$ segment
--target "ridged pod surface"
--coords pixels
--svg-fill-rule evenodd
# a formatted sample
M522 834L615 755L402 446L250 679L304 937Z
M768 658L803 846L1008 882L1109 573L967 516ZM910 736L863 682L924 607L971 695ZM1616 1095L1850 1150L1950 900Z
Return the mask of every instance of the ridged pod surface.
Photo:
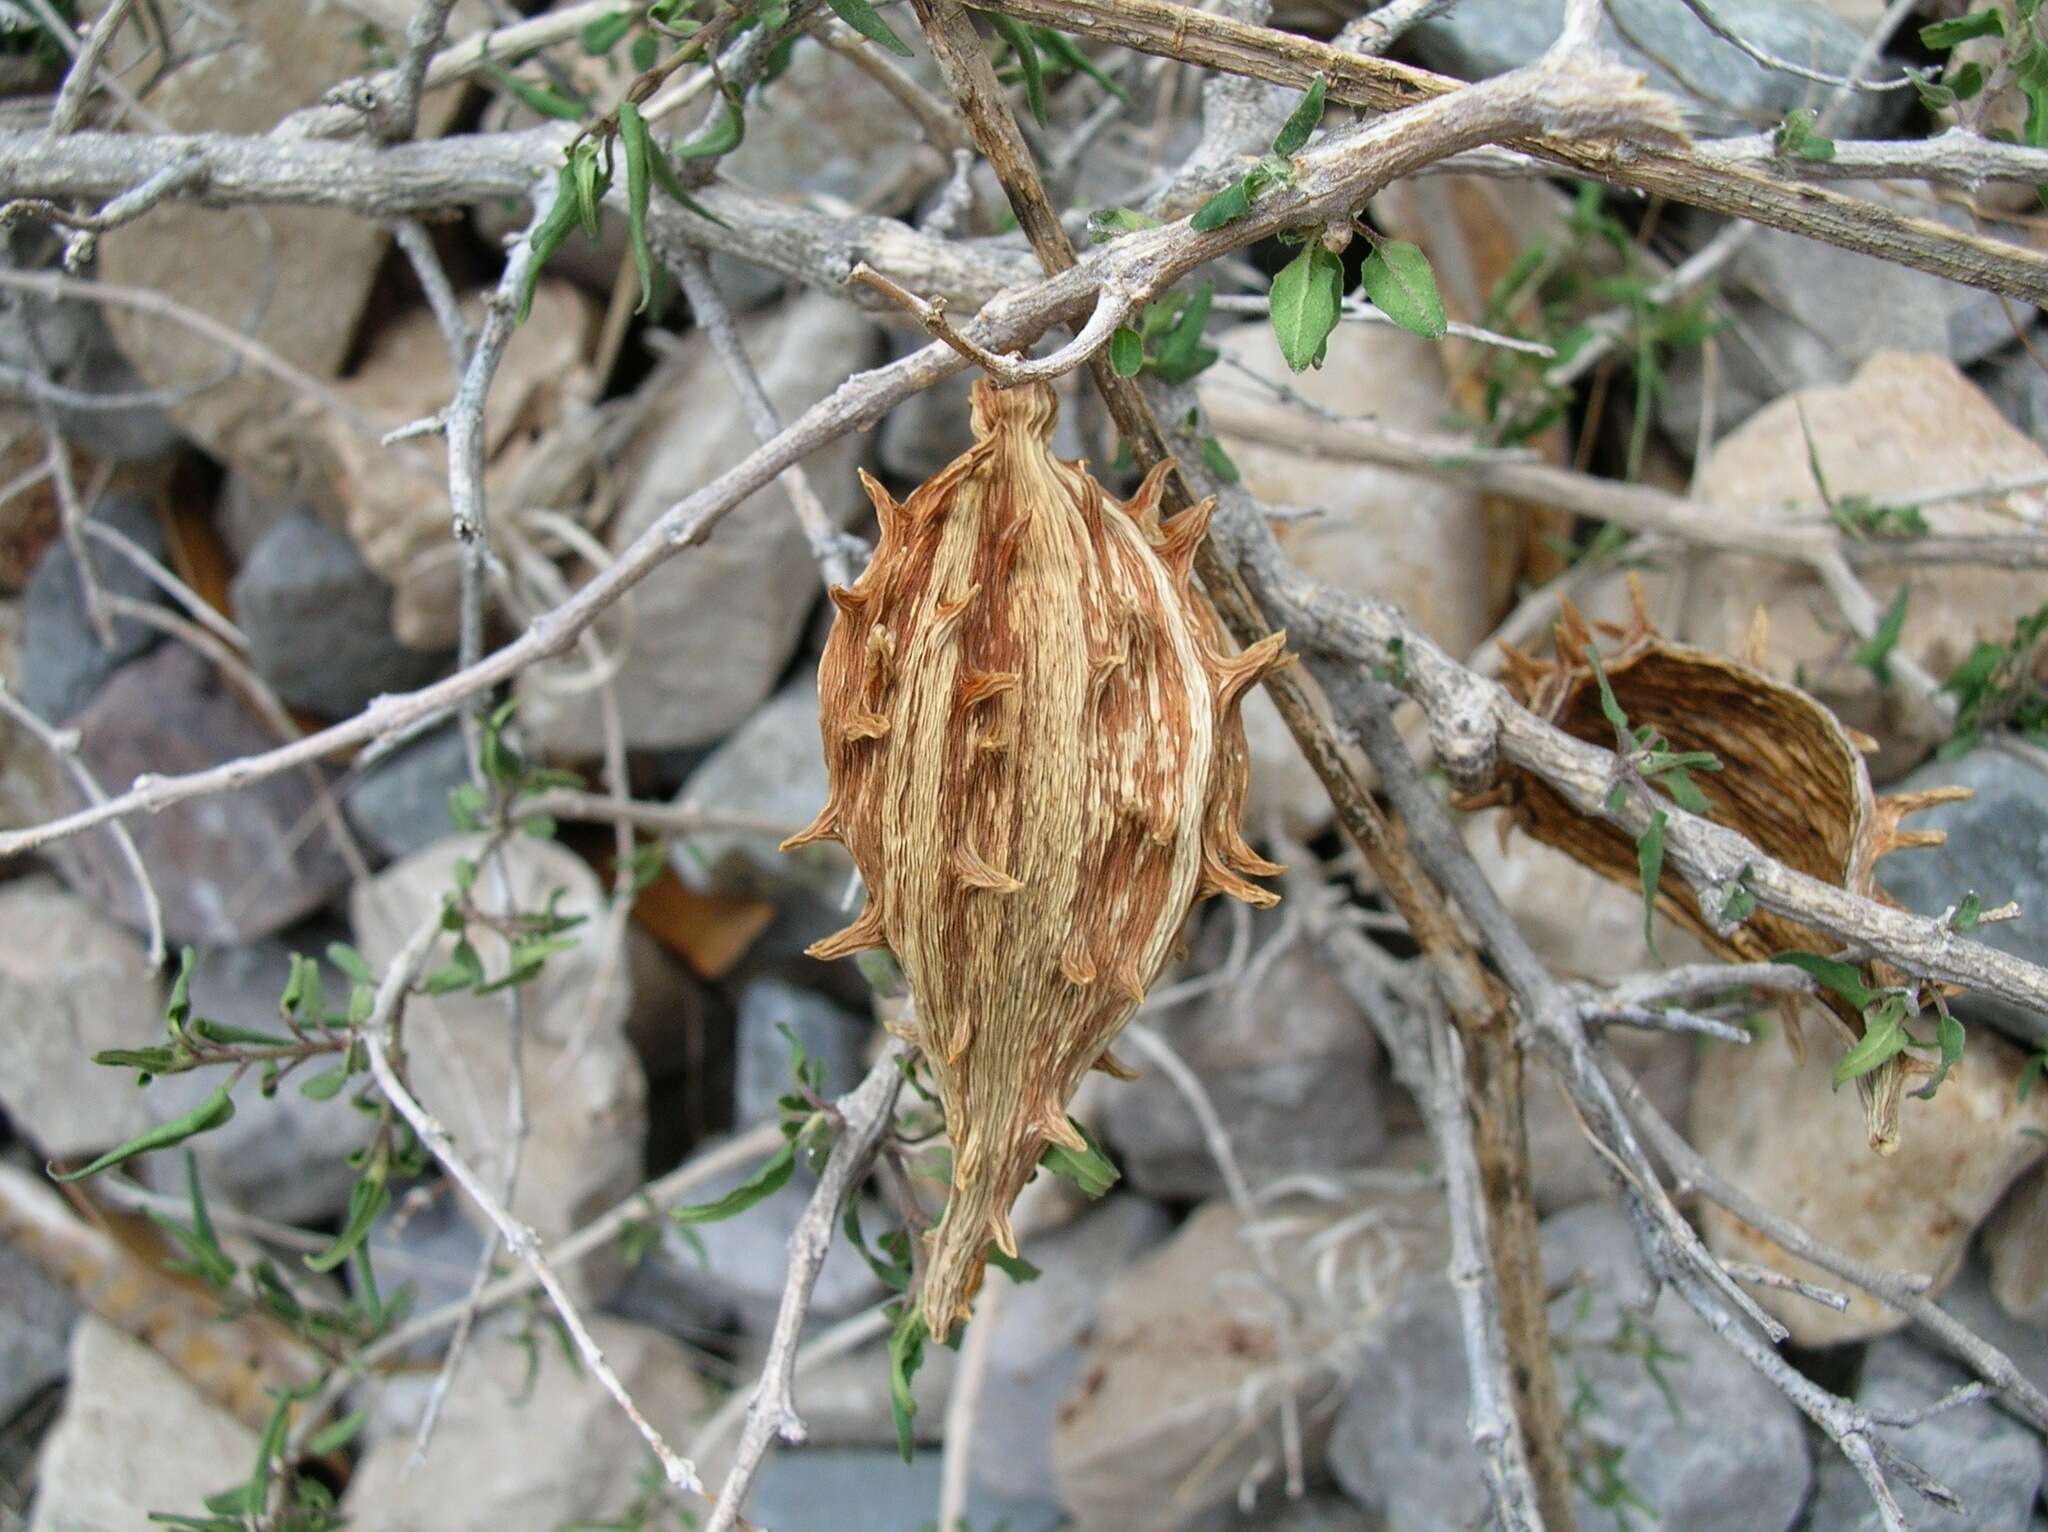
M785 849L830 837L844 842L867 884L868 904L853 925L809 949L821 959L886 945L904 969L915 1004L915 1034L939 1089L954 1150L952 1193L930 1241L922 1310L932 1335L943 1338L968 1314L991 1246L1015 1254L1008 1212L1049 1144L1085 1148L1064 1108L1090 1067L1122 1072L1107 1051L1169 959L1194 902L1220 892L1263 906L1278 897L1245 878L1279 871L1247 847L1240 832L1249 761L1238 710L1244 692L1284 657L1279 633L1234 656L1190 578L1213 501L1160 523L1164 464L1123 504L1049 447L1058 402L1043 383L1001 390L982 380L972 390L973 447L899 504L864 474L881 526L875 557L853 587L831 590L838 610L819 668L821 731L831 790L823 811Z
M1825 704L1761 671L1764 631L1755 628L1745 661L1672 642L1655 633L1632 578L1632 619L1626 626L1597 625L1613 646L1601 660L1617 700L1632 726L1652 725L1679 751L1712 751L1724 769L1693 775L1715 821L1735 829L1789 868L1884 903L1892 902L1874 878L1878 859L1899 848L1941 844L1944 832L1902 829L1904 815L1969 793L1953 787L1881 797L1874 792L1862 755L1875 744L1845 728ZM1597 684L1586 656L1595 632L1567 600L1548 660L1506 649L1509 689L1531 710L1573 736L1612 748L1615 730L1602 713ZM1536 774L1516 769L1490 794L1466 804L1506 803L1517 827L1620 883L1637 884L1640 877L1635 842L1615 826L1579 812ZM1786 949L1832 953L1840 944L1821 932L1759 906L1739 925L1709 916L1681 876L1667 867L1660 880L1657 905L1731 962L1765 962ZM1897 1145L1897 1118L1905 1077L1918 1063L1904 1055L1857 1081L1866 1103L1873 1149L1888 1153ZM1845 1043L1861 1036L1863 1018L1847 1001L1823 992L1820 1003ZM1880 968L1874 977L1880 986L1904 978Z

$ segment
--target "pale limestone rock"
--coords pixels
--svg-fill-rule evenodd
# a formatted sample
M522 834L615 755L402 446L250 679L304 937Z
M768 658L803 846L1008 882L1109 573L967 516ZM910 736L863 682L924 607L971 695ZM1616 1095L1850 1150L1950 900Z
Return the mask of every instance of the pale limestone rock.
M1853 1085L1831 1090L1831 1076L1842 1050L1826 1026L1808 1020L1803 1063L1794 1059L1778 1025L1751 1046L1709 1045L1700 1068L1692 1103L1691 1140L1717 1173L1826 1243L1879 1266L1928 1274L1939 1292L1955 1276L1971 1236L2016 1179L2041 1158L2048 1121L2048 1093L2037 1091L2021 1102L2017 1088L2024 1055L1987 1028L1972 1028L1963 1058L1931 1101L1908 1098L1902 1105L1899 1150L1882 1158L1870 1149L1864 1107ZM1850 1287L1851 1307L1841 1314L1784 1290L1758 1287L1751 1292L1804 1346L1826 1345L1884 1334L1902 1327L1906 1318ZM1754 1262L1834 1288L1840 1280L1784 1252L1753 1228L1709 1203L1699 1215L1708 1244L1722 1259Z

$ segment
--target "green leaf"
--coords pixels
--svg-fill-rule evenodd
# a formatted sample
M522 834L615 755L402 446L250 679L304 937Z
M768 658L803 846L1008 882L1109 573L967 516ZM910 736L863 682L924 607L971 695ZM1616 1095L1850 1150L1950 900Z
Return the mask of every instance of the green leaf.
M642 33L634 39L629 51L629 58L633 68L643 73L653 68L658 60L659 50L656 38L651 33Z
M1650 823L1637 839L1637 857L1644 904L1644 932L1646 944L1655 956L1654 931L1655 905L1664 856L1664 844L1667 816L1661 809L1653 813Z
M367 1420L367 1410L358 1409L338 1419L309 1438L306 1444L306 1456L319 1459L348 1445L361 1431Z
M589 112L588 102L561 94L546 86L519 78L486 57L480 61L480 70L498 86L543 117L566 122L580 122Z
M1773 136L1774 152L1783 157L1798 157L1813 161L1831 161L1836 155L1836 143L1816 131L1814 113L1806 109L1798 109L1788 113Z
M1087 225L1091 243L1104 243L1125 234L1160 227L1159 220L1127 208L1114 207L1091 212L1088 216Z
M1838 995L1860 1010L1870 1007L1876 997L1866 984L1862 970L1855 965L1815 953L1794 950L1776 953L1770 961L1797 967L1806 972L1824 987Z
M878 1254L871 1250L864 1238L860 1220L858 1197L849 1197L842 1223L843 1232L880 1282L893 1291L901 1293L907 1290L913 1275L911 1266L907 1259L899 1260L886 1253L887 1241L883 1241L885 1253Z
M913 57L913 51L886 23L866 0L827 0L830 9L850 27L885 50L904 58Z
M639 283L640 294L635 313L645 313L655 296L655 264L646 228L652 181L651 160L655 151L646 122L633 102L626 100L619 104L618 117L627 175L628 223L629 239Z
M669 1217L680 1226L719 1222L744 1212L780 1190L790 1179L795 1167L794 1146L786 1142L756 1173L716 1200L708 1203L681 1206L670 1210Z
M1022 73L1028 107L1039 127L1047 127L1042 64L1035 43L1021 22L1005 14L993 13L989 18L998 33L1014 55Z
M695 137L673 149L673 159L686 161L696 159L720 157L738 148L744 139L744 117L740 92L729 84L723 91L723 110L719 118Z
M1214 360L1217 353L1202 343L1206 322L1212 307L1214 283L1205 279L1188 297L1159 341L1154 358L1154 370L1168 383L1188 382Z
M620 10L598 18L586 24L579 34L580 45L589 57L604 57L632 30L636 13L630 10Z
M1724 921L1738 924L1747 920L1757 907L1758 902L1750 882L1752 870L1746 865L1724 900L1720 913Z
M1241 476L1236 465L1216 437L1206 435L1200 438L1200 446L1205 464L1218 480L1226 484L1237 484Z
M1889 686L1892 678L1890 658L1900 639L1907 610L1909 587L1903 583L1880 619L1874 633L1853 653L1854 662L1870 670L1881 686Z
M728 223L706 208L683 186L667 154L661 151L659 145L654 145L651 160L651 166L656 181L673 200L697 217L721 227L731 227Z
M235 1107L227 1086L222 1084L189 1113L152 1128L98 1157L82 1168L68 1172L50 1171L52 1178L60 1182L71 1182L97 1174L140 1154L176 1145L200 1134L222 1126L234 1117Z
M1120 326L1114 331L1109 344L1109 357L1111 368L1117 376L1126 378L1135 377L1144 365L1144 346L1141 337L1130 328Z
M216 1021L202 1017L192 1021L188 1029L191 1034L207 1041L224 1045L241 1044L285 1048L293 1046L293 1040L281 1035L257 1029Z
M1693 781L1687 769L1682 766L1671 766L1658 771L1657 778L1667 789L1678 806L1690 813L1705 816L1711 813L1711 803Z
M1912 1093L1917 1099L1932 1099L1952 1068L1962 1060L1965 1044L1965 1029L1960 1021L1944 1008L1937 1026L1936 1042L1941 1054L1935 1072L1924 1087Z
M1296 373L1321 364L1329 338L1341 314L1343 268L1341 260L1316 240L1305 246L1273 279L1269 295L1270 319L1288 367Z
M1369 298L1393 322L1409 332L1432 340L1447 335L1447 321L1433 271L1424 252L1410 241L1390 240L1381 242L1363 264L1360 283Z
M240 1268L221 1247L209 1215L198 1175L195 1159L188 1148L184 1155L188 1195L193 1220L189 1228L152 1209L145 1210L151 1221L186 1253L187 1260L167 1263L169 1270L198 1277L220 1290L226 1290Z
M367 962L353 946L341 941L329 944L326 953L329 962L355 983L374 985L374 975Z
M1272 151L1278 155L1290 157L1296 154L1305 146L1324 115L1326 79L1320 71L1314 77L1308 89L1289 117L1272 143Z
M910 1387L912 1379L921 1366L928 1332L920 1311L904 1303L888 1343L891 1403L899 1450L905 1463L913 1461L915 1446L913 1424L917 1406Z
M302 1257L307 1268L316 1273L326 1273L343 1264L366 1240L377 1220L389 1205L391 1196L385 1173L381 1167L374 1167L353 1186L347 1216L342 1230L325 1250Z
M1014 1257L1005 1254L992 1242L987 1249L986 1256L988 1263L996 1267L1018 1283L1027 1283L1035 1280L1042 1275L1041 1269L1020 1256Z
M1120 1178L1120 1173L1085 1126L1069 1118L1070 1123L1080 1134L1087 1147L1077 1152L1056 1144L1047 1147L1040 1162L1047 1170L1073 1181L1090 1198L1102 1197Z
M1959 933L1966 933L1974 929L1981 919L1983 908L1982 898L1973 891L1966 894L1959 903L1950 919L1950 928Z
M457 942L449 961L426 976L422 986L429 995L440 995L478 986L486 980L482 959L472 944L465 939Z
M1912 1040L1905 1027L1907 1004L1901 996L1893 995L1865 1012L1865 1034L1840 1060L1833 1075L1833 1085L1837 1087L1876 1069L1904 1050Z
M337 1066L301 1081L300 1092L305 1098L316 1101L330 1100L344 1088L350 1073L346 1066Z
M1235 182L1213 195L1196 212L1190 221L1193 232L1204 233L1221 229L1247 215L1252 208L1253 188L1250 176Z
M2005 31L2002 16L1996 9L1988 9L1948 20L1928 24L1920 29L1919 35L1922 45L1933 51L1946 51L1965 41L1984 36L2003 36Z

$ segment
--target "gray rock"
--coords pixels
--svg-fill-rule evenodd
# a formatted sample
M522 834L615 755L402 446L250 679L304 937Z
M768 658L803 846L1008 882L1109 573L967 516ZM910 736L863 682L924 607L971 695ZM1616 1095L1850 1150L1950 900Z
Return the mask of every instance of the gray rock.
M1023 1253L1042 1273L1033 1282L1005 1284L990 1343L989 1370L975 1427L973 1477L985 1488L1019 1499L1028 1498L1052 1482L1052 1439L1061 1404L1083 1372L1084 1340L1095 1322L1099 1300L1119 1271L1166 1236L1171 1221L1163 1209L1140 1198L1118 1195L1074 1222L1024 1241Z
M0 1425L13 1419L38 1393L65 1375L69 1334L81 1314L75 1301L24 1249L0 1239Z
M523 1342L517 1325L481 1326L422 1465L408 1471L413 1448L412 1424L432 1376L398 1382L396 1408L381 1412L379 1424L390 1432L371 1444L354 1471L342 1508L352 1525L406 1532L492 1532L507 1528L557 1529L567 1524L617 1524L636 1500L649 1454L638 1432L587 1368L572 1365L549 1328ZM683 1346L668 1337L603 1315L589 1316L593 1336L646 1418L671 1443L684 1443L709 1400Z
M821 841L788 854L777 850L779 840L808 824L825 803L829 784L823 759L814 676L807 675L785 687L734 732L689 776L677 804L711 813L744 816L775 828L764 831L711 831L677 838L670 861L683 882L702 891L747 897L774 898L804 890L837 904L854 870L851 860L839 844Z
M1719 300L1733 320L1720 348L1715 420L1725 432L1789 389L1844 382L1880 350L1908 350L1945 356L1960 366L1974 363L2013 341L2013 321L1996 295L1779 230L1758 229L1728 267L1719 285ZM1667 389L1658 416L1668 436L1688 450L1696 440L1706 375L1703 350L1695 345L1675 352L1666 367ZM1962 232L1981 232L2031 248L2037 241L2025 227L1974 220L1970 213L1881 183L1843 183L1838 189L1909 216L1932 218ZM1720 221L1701 216L1691 222L1701 242L1720 227Z
M1986 361L1974 375L1986 394L2012 423L2036 441L2048 441L2048 377L2025 347L2015 345Z
M1799 1416L1788 1402L1670 1294L1646 1316L1635 1310L1649 1290L1626 1218L1610 1204L1587 1204L1544 1221L1544 1271L1552 1284L1577 1276L1585 1283L1553 1301L1549 1318L1568 1395L1583 1388L1591 1399L1574 1446L1590 1474L1596 1453L1651 1508L1660 1526L1696 1532L1783 1532L1796 1520L1813 1475ZM1330 1442L1329 1463L1341 1486L1362 1504L1385 1514L1388 1532L1422 1532L1478 1523L1487 1505L1466 1423L1469 1393L1456 1306L1446 1281L1418 1288L1372 1336ZM1642 1337L1654 1338L1663 1350L1659 1366L1679 1404L1676 1409L1645 1363ZM1582 1489L1576 1500L1580 1525L1597 1528L1612 1521Z
M1788 111L1806 104L1813 87L1799 78L1767 68L1708 31L1682 0L1610 0L1601 33L1602 47L1648 74L1654 86L1680 98L1690 109L1693 130L1717 135L1775 126ZM1429 67L1470 79L1484 78L1534 61L1559 38L1565 0L1460 0L1458 6L1415 27L1408 41L1418 59ZM1769 53L1837 74L1852 68L1864 40L1860 32L1823 7L1800 0L1716 0L1715 11L1737 33ZM1841 136L1859 136L1900 119L1906 103L1864 94L1837 124Z
M105 649L87 614L85 594L69 545L60 540L48 548L25 589L21 640L22 700L47 722L62 724L85 707L123 664L148 650L160 637L155 630L134 619L116 619L112 624L113 646ZM103 499L95 515L160 560L167 556L163 533L154 514L144 502L129 495L111 494ZM102 543L88 538L87 549L99 585L106 593L147 601L157 600L156 586L143 571Z
M2005 1353L2023 1375L2038 1388L2048 1388L2048 1331L2036 1324L2014 1317L1995 1295L1988 1272L1980 1261L1967 1261L1950 1289L1939 1298L1940 1306L1970 1328L1976 1335Z
M616 641L631 642L614 685L629 748L648 749L708 743L732 731L770 695L798 648L807 616L822 594L817 569L784 492L771 485L736 506L706 543L657 567L630 596L632 620ZM678 501L744 459L758 444L709 342L695 332L680 343L670 380L621 463L622 501L605 534L613 552L622 548ZM742 338L764 388L784 419L793 419L874 356L877 332L871 320L836 297L811 293L740 325ZM594 756L600 737L594 699L549 686L562 678L549 667L535 667L521 676L522 718L542 748L563 759ZM828 514L847 525L868 510L853 470L863 443L850 435L807 457L806 468ZM585 666L575 659L563 662L572 674Z
M1342 1171L1371 1163L1386 1137L1379 1099L1378 1049L1369 1023L1307 942L1298 942L1263 967L1248 968L1245 982L1155 1015L1149 1024L1200 1079L1229 1137L1241 1167L1254 1186L1293 1171ZM1193 1108L1168 1074L1127 1043L1119 1055L1142 1073L1138 1081L1113 1085L1103 1094L1099 1133L1113 1145L1132 1188L1152 1197L1197 1201L1226 1189ZM1190 972L1205 972L1223 957L1231 923L1226 913L1205 926ZM1271 938L1280 921L1255 917L1252 951Z
M1220 1508L1210 1517L1197 1523L1189 1532L1385 1532L1385 1520L1332 1490L1312 1488L1302 1500L1288 1500L1269 1486L1250 1510L1241 1510L1236 1505Z
M416 651L392 636L392 589L367 565L349 537L302 512L283 518L258 544L232 581L235 618L250 640L250 662L287 705L333 720L350 716L379 694L416 689L448 670L451 655Z
M736 1217L692 1228L693 1240L664 1219L661 1238L631 1270L611 1305L618 1312L675 1333L692 1333L705 1327L735 1323L752 1334L765 1335L772 1326L787 1275L789 1239L815 1188L815 1177L801 1166L786 1186ZM882 1288L848 1241L835 1237L820 1273L809 1312L813 1322L840 1319L881 1296ZM758 1166L745 1164L708 1180L690 1194L693 1202L715 1201L752 1174ZM863 1227L870 1239L892 1225L887 1216L871 1207L864 1212Z
M1974 891L1988 909L2016 899L2021 907L2018 918L1978 926L1972 938L2033 962L2048 961L2048 777L2020 755L1998 748L1994 741L1951 760L1932 760L1900 781L1895 790L1905 792L1948 786L1968 786L1976 796L1961 802L1938 805L1912 817L1912 828L1947 832L1943 846L1897 851L1879 863L1878 878L1894 897L1917 912L1937 917ZM1959 1016L1997 1026L2029 1045L2048 1043L2048 1016L1990 997L1965 992L1952 1003Z
M647 1121L645 1080L624 1028L632 1004L630 971L621 963L612 967L596 1012L590 1001L605 960L602 943L604 891L587 863L555 843L517 836L502 848L511 898L501 898L493 868L480 870L474 896L485 910L531 912L553 905L560 914L585 916L574 946L549 958L539 975L515 991L479 996L467 991L414 999L407 1011L407 1051L420 1101L444 1123L487 1185L501 1185L507 1165L512 993L516 993L528 1124L512 1211L549 1242L560 1238L625 1197L640 1182ZM460 836L415 853L353 890L350 909L357 945L373 968L381 971L454 886L455 862L478 854L478 838ZM566 1280L591 1295L608 1291L622 1275L615 1253L577 1264ZM474 925L469 934L489 975L503 975L510 961L503 938ZM454 939L445 935L428 968L447 960ZM464 1198L465 1216L483 1219Z
M163 1038L163 992L139 940L48 875L38 872L0 886L0 1047L0 1102L17 1130L47 1157L66 1158L102 1150L148 1129L157 1119L129 1073L93 1065L91 1055L102 1048L146 1046Z
M939 1499L943 1454L921 1452L906 1466L894 1450L824 1449L772 1453L758 1479L747 1513L757 1524L784 1532L904 1532L931 1525ZM1060 1506L1042 1498L1012 1499L978 1488L969 1493L966 1523L976 1529L1003 1527L1008 1532L1051 1532L1063 1522Z
M1284 1301L1293 1316L1292 1337L1297 1356L1332 1364L1303 1369L1297 1389L1308 1453L1319 1456L1358 1336L1372 1330L1409 1285L1441 1270L1446 1252L1439 1195L1432 1191L1406 1195L1369 1194L1348 1204L1289 1199L1259 1208L1260 1228L1248 1228L1226 1201L1204 1204L1169 1240L1115 1274L1104 1286L1078 1381L1058 1411L1053 1438L1054 1481L1062 1501L1081 1525L1109 1529L1145 1525L1172 1532L1231 1499L1241 1479L1280 1452L1279 1423L1270 1386L1281 1354L1276 1315ZM1279 1289L1268 1288L1250 1243L1264 1239ZM1263 1403L1247 1421L1248 1401Z
M449 811L449 792L471 780L467 749L458 725L451 723L430 732L376 764L347 792L345 806L351 823L374 850L391 859L401 858L448 836L454 828Z
M320 824L314 793L302 774L288 771L253 784L227 800L200 797L130 821L129 828L162 902L169 939L204 945L250 942L285 928L327 904L347 882L348 870ZM145 773L180 774L274 747L277 738L249 713L211 664L186 646L172 643L123 667L75 720L82 733L82 758L102 783L127 784ZM66 880L114 917L139 930L145 923L141 895L119 850L107 835L86 835L58 843L50 853Z
M37 1494L28 1532L103 1532L144 1526L151 1511L203 1516L204 1498L246 1480L256 1461L256 1434L211 1404L151 1348L90 1315L74 1329L65 1406L41 1453L37 1468Z
M2002 1413L1988 1400L1940 1412L1911 1429L1879 1429L1886 1439L1960 1497L1964 1511L1953 1520L1930 1502L1918 1502L1897 1473L1888 1476L1911 1525L1935 1526L1947 1522L1979 1532L2027 1532L2048 1459L2041 1443L2026 1426ZM1926 1406L1969 1379L1962 1370L1901 1337L1874 1342L1865 1360L1856 1400L1872 1410L1903 1411ZM1881 1526L1879 1514L1857 1473L1840 1453L1828 1450L1819 1468L1818 1489L1805 1532L1873 1532Z
M820 1095L832 1100L853 1088L864 1074L863 1046L872 1028L865 1019L851 1015L823 996L772 977L762 977L748 984L738 1003L734 1118L743 1125L774 1117L778 1098L794 1088L791 1045L782 1028L792 1034L810 1059L824 1066Z
M355 1176L345 1157L369 1140L369 1120L349 1106L347 1094L321 1103L302 1095L299 1084L329 1067L332 1060L314 1060L287 1078L273 1097L263 1098L252 1076L235 1091L236 1114L226 1125L189 1142L208 1196L246 1212L294 1223L316 1222L344 1211ZM290 940L270 939L242 947L210 948L197 955L189 992L196 1013L221 1022L275 1033L280 1031L278 1002L289 974L292 951L317 958L332 941L346 938L338 923L323 922L293 933ZM215 1070L161 1078L142 1096L154 1119L165 1122L191 1109L221 1081ZM183 1193L185 1182L181 1155L152 1155L141 1162L143 1177L160 1190ZM346 997L349 982L336 970L322 962L323 991L338 1004Z

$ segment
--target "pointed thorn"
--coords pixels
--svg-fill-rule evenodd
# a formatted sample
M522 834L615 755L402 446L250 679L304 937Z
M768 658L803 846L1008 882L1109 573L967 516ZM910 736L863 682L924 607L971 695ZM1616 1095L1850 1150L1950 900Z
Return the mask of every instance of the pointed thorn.
M878 480L863 468L857 471L861 483L875 509L882 540L886 542L900 523L901 506Z
M807 955L819 960L828 961L852 955L857 952L887 945L878 904L872 897L854 922L838 932L816 942L806 949Z
M1148 540L1160 530L1160 509L1166 479L1175 466L1174 459L1163 459L1147 472L1138 488L1129 499L1123 503L1122 509L1147 534Z
M789 852L825 840L839 841L841 837L837 825L838 802L832 797L808 825L798 832L779 843L778 851Z
M1088 955L1078 935L1071 936L1063 949L1059 962L1059 969L1063 977L1070 983L1078 987L1085 987L1094 983L1097 976L1097 968Z
M1178 581L1190 577L1197 552L1208 531L1209 524L1217 503L1214 497L1208 497L1176 515L1165 528L1163 540L1158 550L1159 556Z
M1142 1078L1142 1073L1116 1056L1112 1051L1105 1049L1092 1068L1120 1081L1135 1081Z
M1048 1144L1059 1146L1075 1153L1086 1153L1088 1145L1086 1140L1063 1110L1056 1104L1050 1104L1039 1115L1037 1122L1038 1131Z
M870 600L871 592L835 584L828 588L828 594L838 611L850 617L858 617Z
M1001 1211L990 1214L988 1229L990 1237L996 1248L1007 1258L1013 1260L1020 1258L1017 1239L1009 1215Z
M1244 693L1266 675L1291 659L1285 652L1286 636L1284 631L1275 631L1230 659L1218 663L1216 671L1216 708L1219 716L1227 716L1238 707Z
M1018 892L1023 886L1019 881L989 864L970 847L964 845L955 848L950 861L954 875L964 885L1003 894Z
M964 709L1013 689L1018 685L1020 676L1015 672L968 671L963 678L958 694L958 705Z
M1753 612L1744 642L1742 657L1744 663L1753 669L1762 670L1766 662L1770 623L1768 609L1760 603Z

